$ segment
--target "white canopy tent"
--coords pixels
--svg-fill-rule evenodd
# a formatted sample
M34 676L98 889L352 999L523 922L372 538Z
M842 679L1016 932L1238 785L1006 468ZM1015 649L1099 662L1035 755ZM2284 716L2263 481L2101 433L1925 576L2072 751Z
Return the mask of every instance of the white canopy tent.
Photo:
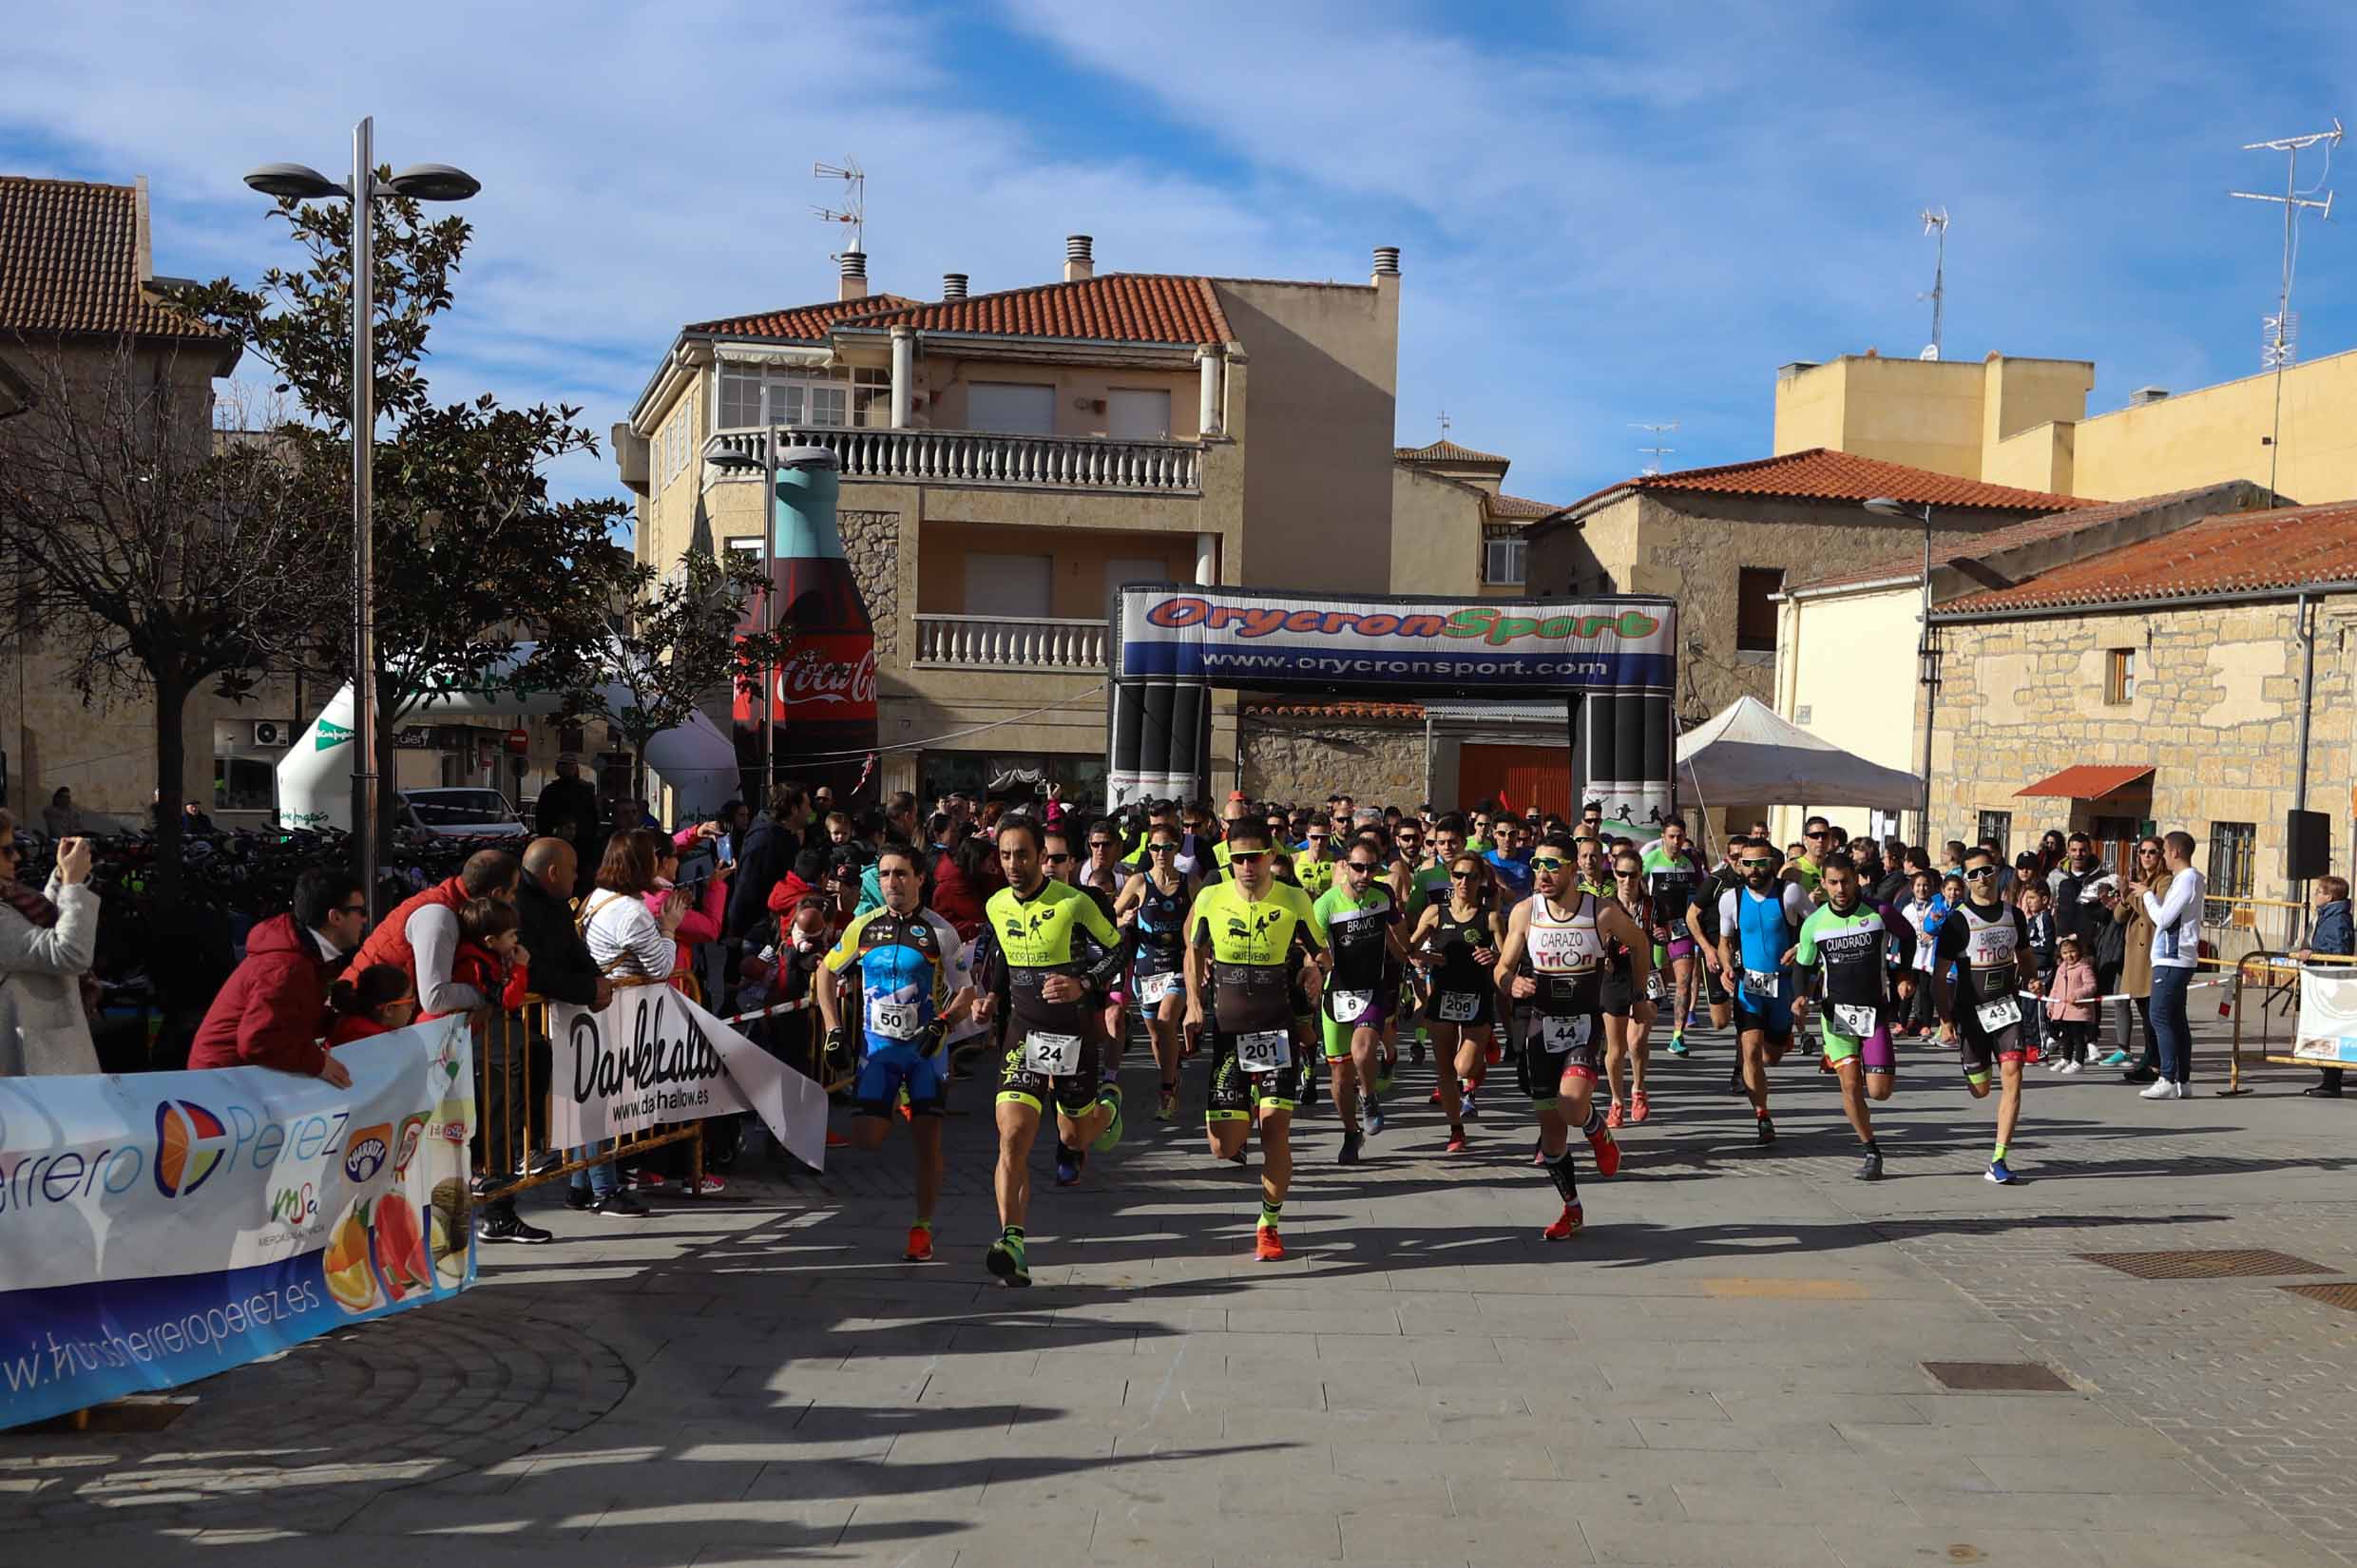
M1679 797L1711 812L1733 807L1763 808L1777 805L1866 807L1892 813L1919 807L1923 781L1913 774L1864 760L1795 726L1747 695L1680 738L1676 751Z

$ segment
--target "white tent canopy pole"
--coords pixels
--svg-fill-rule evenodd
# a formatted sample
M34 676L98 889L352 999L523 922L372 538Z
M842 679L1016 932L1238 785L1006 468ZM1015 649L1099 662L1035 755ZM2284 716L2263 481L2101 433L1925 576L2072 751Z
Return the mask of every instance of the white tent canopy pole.
M348 682L338 690L278 765L279 821L286 828L351 829L352 688ZM739 773L733 740L700 712L683 726L656 735L646 746L646 764L659 782L676 792L682 814L711 814L738 792ZM545 716L559 712L562 700L553 694L518 695L510 690L444 687L399 721L397 727L436 722L450 717L500 715ZM486 674L495 682L529 659L534 645L523 642ZM604 700L617 711L631 705L625 689L608 686Z

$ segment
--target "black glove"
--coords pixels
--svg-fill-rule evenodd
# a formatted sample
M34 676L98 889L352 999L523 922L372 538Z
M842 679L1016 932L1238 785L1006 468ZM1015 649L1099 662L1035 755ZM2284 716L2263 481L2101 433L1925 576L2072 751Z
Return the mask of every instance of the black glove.
M825 1047L828 1055L848 1061L851 1054L850 1031L846 1025L838 1024L827 1030L825 1040Z
M923 1026L921 1038L921 1054L929 1057L938 1054L944 1046L949 1029L947 1022L936 1017Z

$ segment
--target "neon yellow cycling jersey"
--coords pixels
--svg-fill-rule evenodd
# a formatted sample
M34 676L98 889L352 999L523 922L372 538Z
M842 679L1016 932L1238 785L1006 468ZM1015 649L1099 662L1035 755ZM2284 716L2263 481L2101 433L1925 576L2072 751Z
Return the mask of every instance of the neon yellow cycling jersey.
M1277 882L1258 900L1250 899L1236 883L1231 880L1210 884L1198 897L1187 919L1188 941L1208 946L1215 964L1266 967L1285 965L1296 933L1305 933L1313 951L1325 948L1328 934L1308 895L1298 887Z
M1027 900L1009 886L995 891L986 905L986 921L1004 958L1001 977L1018 1021L1029 1027L1070 1032L1077 1031L1085 1006L1082 1002L1048 1003L1041 994L1042 983L1052 974L1078 974L1122 948L1120 933L1092 895L1051 877Z

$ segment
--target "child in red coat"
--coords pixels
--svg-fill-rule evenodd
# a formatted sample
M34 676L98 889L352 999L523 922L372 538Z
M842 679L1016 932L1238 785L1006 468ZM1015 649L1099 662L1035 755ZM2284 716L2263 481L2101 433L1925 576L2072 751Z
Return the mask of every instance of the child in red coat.
M396 965L375 965L335 982L329 998L333 1020L326 1039L331 1047L399 1029L413 1022L417 1004L406 973Z

